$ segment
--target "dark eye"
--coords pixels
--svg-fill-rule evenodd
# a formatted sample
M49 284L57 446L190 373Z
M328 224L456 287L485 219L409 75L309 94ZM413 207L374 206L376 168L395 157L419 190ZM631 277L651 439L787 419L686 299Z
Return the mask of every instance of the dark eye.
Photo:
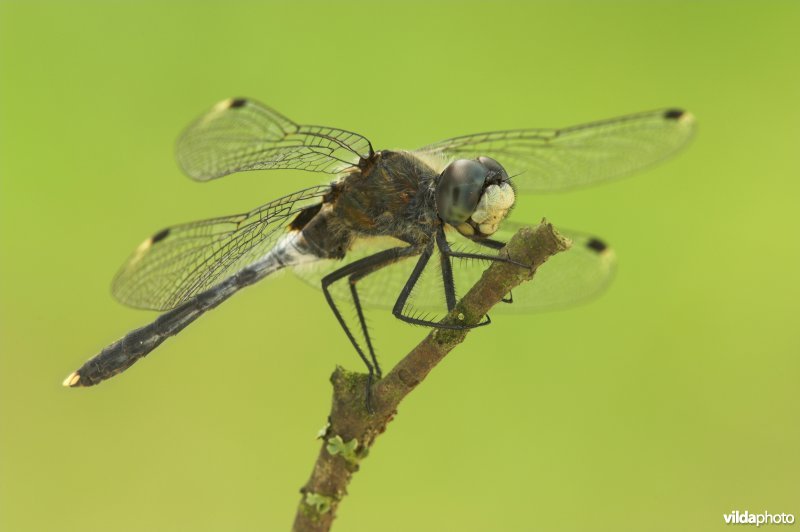
M482 156L477 159L489 172L489 177L495 179L499 181L508 181L508 175L505 169L495 160L488 157Z
M436 202L439 215L445 222L456 225L469 219L478 205L487 175L487 167L475 160L460 159L449 164L441 174L436 190Z

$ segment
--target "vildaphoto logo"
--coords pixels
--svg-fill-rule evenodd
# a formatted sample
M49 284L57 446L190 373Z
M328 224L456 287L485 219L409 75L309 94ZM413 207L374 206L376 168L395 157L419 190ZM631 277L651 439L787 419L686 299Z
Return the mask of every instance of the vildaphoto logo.
M796 521L794 515L786 513L772 514L768 512L758 513L751 513L748 511L740 512L736 510L728 514L724 514L723 517L726 524L745 524L759 526L769 524L792 524Z

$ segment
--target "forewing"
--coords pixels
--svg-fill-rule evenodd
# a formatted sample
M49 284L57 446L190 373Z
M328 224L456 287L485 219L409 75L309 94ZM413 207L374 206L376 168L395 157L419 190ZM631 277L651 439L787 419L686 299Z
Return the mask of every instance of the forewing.
M329 190L329 186L315 186L281 198L246 213L173 226L157 232L140 245L115 277L112 286L112 293L120 302L134 307L161 310L174 308L199 293L209 288L262 257L280 236L284 234L288 225L304 206L318 202Z
M372 149L368 140L362 136L345 130L322 126L299 125L265 105L250 99L236 98L221 102L187 128L178 141L176 151L178 162L185 173L194 179L205 181L240 171L266 169L300 169L335 174L372 154Z
M690 113L675 109L666 109L637 114L560 129L525 129L490 132L458 137L427 146L417 151L450 159L490 156L503 165L520 191L538 193L551 192L586 186L624 176L657 163L675 153L691 139L696 123Z

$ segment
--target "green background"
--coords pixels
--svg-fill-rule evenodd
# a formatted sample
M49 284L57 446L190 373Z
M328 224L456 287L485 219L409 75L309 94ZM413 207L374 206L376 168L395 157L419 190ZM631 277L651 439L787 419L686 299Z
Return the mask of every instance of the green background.
M334 125L362 132L379 148L412 148L454 135L501 128L563 126L666 105L693 110L700 126L695 141L679 158L630 180L562 195L521 198L513 219L536 221L545 215L556 224L601 234L615 246L621 266L608 294L587 306L549 314L498 317L492 327L475 332L410 396L355 478L334 527L340 531L408 530L701 531L723 529L723 513L738 510L800 513L800 444L798 360L800 139L800 2L652 2L425 3L109 2L4 2L0 3L0 181L2 259L0 263L0 529L11 531L78 530L153 531L287 530L320 444L315 438L329 410L329 376L336 363L358 370L359 363L319 293L288 274L264 282L232 299L123 375L97 388L68 390L59 385L65 376L105 345L156 315L119 306L109 295L109 280L130 251L147 235L168 224L244 210L321 180L318 175L292 171L248 173L201 185L182 177L173 160L174 139L186 124L221 98L243 95L265 101L300 122ZM426 333L373 311L380 355L387 368Z

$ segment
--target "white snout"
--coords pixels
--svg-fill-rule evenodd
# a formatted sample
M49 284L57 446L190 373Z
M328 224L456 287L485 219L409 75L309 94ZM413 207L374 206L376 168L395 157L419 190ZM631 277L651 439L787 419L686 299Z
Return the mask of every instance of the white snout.
M515 200L515 195L511 186L507 183L502 183L498 185L491 185L486 188L471 218L473 222L478 225L480 232L485 235L490 235L497 231L500 223L506 216L513 205Z

